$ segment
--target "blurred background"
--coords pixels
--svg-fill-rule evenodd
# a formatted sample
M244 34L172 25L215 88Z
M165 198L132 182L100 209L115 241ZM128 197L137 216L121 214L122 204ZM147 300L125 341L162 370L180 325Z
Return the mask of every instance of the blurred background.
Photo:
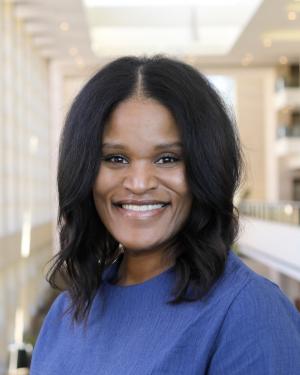
M294 304L300 308L300 121L300 0L41 0L0 0L0 374L25 373L39 327L55 295L49 288L44 278L48 261L57 249L56 223L56 166L59 134L67 111L73 98L90 76L106 63L119 56L127 54L148 55L160 53L186 61L208 76L236 116L247 162L246 179L235 200L241 211L241 233L234 249L253 269L279 284Z

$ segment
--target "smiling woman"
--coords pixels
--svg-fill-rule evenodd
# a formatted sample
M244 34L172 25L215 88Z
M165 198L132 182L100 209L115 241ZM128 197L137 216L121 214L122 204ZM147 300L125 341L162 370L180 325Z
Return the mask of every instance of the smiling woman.
M57 299L47 315L33 354L31 375L90 374L121 375L179 374L196 375L267 374L300 374L300 319L297 312L277 286L248 269L230 250L238 231L238 217L232 201L241 176L241 153L236 129L221 100L205 78L200 73L184 63L158 56L153 58L125 57L112 62L98 72L81 91L71 107L61 139L58 173L60 248L49 275L51 286L57 286L58 277L63 277L66 290Z
M192 197L187 185L179 131L171 112L156 100L133 97L119 104L114 110L107 121L103 135L102 160L96 182L93 189L95 205L101 220L107 229L126 249L127 266L125 271L128 275L121 277L129 283L132 272L138 268L133 262L137 261L137 256L131 257L130 253L134 253L140 257L147 252L147 258L138 269L140 276L135 275L138 280L150 277L152 272L156 274L170 265L160 261L164 253L162 247L167 248L170 241L175 236L186 220L191 208ZM133 271L128 270L129 265ZM169 259L173 263L175 259Z

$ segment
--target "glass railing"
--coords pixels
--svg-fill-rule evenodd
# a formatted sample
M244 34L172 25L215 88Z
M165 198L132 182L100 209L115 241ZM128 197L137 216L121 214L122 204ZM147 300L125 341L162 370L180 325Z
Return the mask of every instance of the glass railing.
M276 79L275 86L275 91L277 92L284 89L299 89L300 87L300 83L299 66L296 73L296 71L291 74L284 77L279 77Z
M250 216L259 219L289 224L293 225L300 226L300 202L290 201L283 201L271 203L272 202L256 201L250 201L244 200L239 205L240 216Z
M278 127L277 130L277 138L292 137L299 137L300 139L300 124L296 124L292 126L283 125Z

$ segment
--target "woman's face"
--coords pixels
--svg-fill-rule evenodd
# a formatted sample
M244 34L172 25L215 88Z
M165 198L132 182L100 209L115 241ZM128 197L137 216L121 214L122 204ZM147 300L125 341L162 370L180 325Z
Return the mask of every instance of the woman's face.
M131 98L119 104L111 114L106 124L103 137L102 150L102 158L98 175L93 190L96 208L102 221L112 236L128 250L159 250L179 231L189 214L191 207L192 198L188 188L185 173L180 135L173 117L168 109L153 99L141 99Z

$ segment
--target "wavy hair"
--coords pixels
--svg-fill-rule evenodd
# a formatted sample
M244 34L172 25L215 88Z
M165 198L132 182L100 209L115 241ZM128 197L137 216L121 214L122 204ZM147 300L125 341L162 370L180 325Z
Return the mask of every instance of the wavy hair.
M92 190L100 165L102 135L106 120L117 104L137 94L156 100L170 110L181 132L187 181L193 198L193 205L189 216L184 226L176 236L172 250L175 259L176 283L170 303L177 303L202 299L223 272L229 249L238 234L238 213L233 203L234 194L239 185L242 168L242 159L239 139L235 123L215 89L201 73L187 64L161 56L149 57L122 57L106 65L91 78L76 97L69 111L61 137L58 168L58 181L59 211L58 222L60 241L60 250L55 257L47 277L52 287L58 287L57 276L63 276L65 288L69 291L74 320L79 321L87 318L94 297L101 284L104 269L116 259L119 254L118 243L107 230L98 215L93 199Z

